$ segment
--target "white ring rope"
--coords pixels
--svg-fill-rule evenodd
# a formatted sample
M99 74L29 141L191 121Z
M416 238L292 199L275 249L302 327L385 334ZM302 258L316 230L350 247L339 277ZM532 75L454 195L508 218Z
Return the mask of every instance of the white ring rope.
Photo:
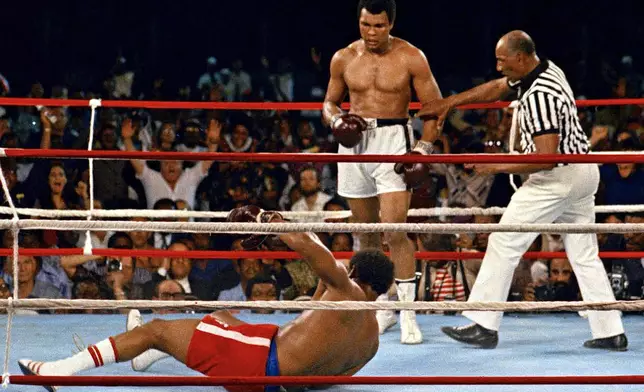
M13 292L12 294L14 298L18 298L18 258L19 224L19 214L12 199L4 173L4 171L0 163L0 182L6 199L9 205L8 208L13 217L8 226L4 227L12 229L13 239L13 281Z
M439 302L428 302L422 301L408 302L326 301L170 301L148 300L80 300L58 299L21 299L12 301L6 300L0 300L0 308L11 306L17 309L106 309L114 310L123 309L174 309L178 308L195 310L200 309L266 309L289 310L402 310L429 311L464 311L468 310L517 312L550 311L614 310L629 311L644 311L644 300L626 301L587 302L579 301L564 302L560 301L546 302L459 302L455 301Z
M509 108L513 110L511 122L511 126L509 134L509 143L508 150L510 154L516 154L519 152L515 152L515 148L517 132L518 117L516 108L519 106L520 102L517 100L510 102ZM515 192L518 188L515 182L514 174L510 173L509 178L510 183Z
M7 301L7 310L8 316L6 329L5 348L5 355L3 363L2 387L6 389L9 384L9 348L11 344L11 335L13 314L14 310L12 304L13 298L18 298L18 273L19 269L18 265L19 245L19 216L16 210L1 163L0 166L0 180L5 198L8 202L12 217L7 228L11 229L13 237L12 247L13 249L13 258L12 262L13 270L13 285L12 296Z
M10 355L11 337L12 325L13 317L15 310L13 305L14 301L12 297L10 297L6 300L2 300L6 302L7 316L7 325L6 330L5 349L5 353L3 366L2 383L2 388L7 389L10 382L9 375L9 365ZM17 284L13 285L17 287ZM17 258L13 261L17 260Z
M345 232L360 233L393 232L422 233L479 233L512 232L549 233L559 234L564 233L623 233L644 232L644 223L602 224L577 224L561 223L539 224L497 224L407 223L376 223L372 224L366 223L238 223L216 222L146 222L124 221L95 221L73 220L68 221L40 220L25 219L18 222L6 220L0 220L0 229L17 226L22 229L59 230L142 231L165 232L200 232L238 234L270 234L296 232Z
M89 168L89 182L88 186L89 198L89 206L85 206L88 211L87 219L89 222L92 218L94 210L94 158L88 158ZM89 104L91 108L91 114L89 128L88 151L92 151L94 139L96 108L101 106L101 99L90 99ZM92 251L91 234L87 229L84 247L84 255L91 255Z
M16 208L16 212L21 215L36 217L57 218L86 218L90 216L98 218L131 218L136 217L159 218L188 218L219 219L226 218L228 211L188 211L166 210L126 209L98 210L89 211L85 210L54 210L30 208ZM407 216L412 217L451 216L501 215L505 212L505 207L496 207L482 208L478 207L464 208L453 208L437 207L433 208L410 209ZM327 218L338 219L351 217L351 211L347 210L340 211L279 211L287 219L310 218L323 219ZM595 207L595 213L619 213L644 212L644 203L635 205L601 205ZM0 214L14 213L11 208L0 206Z

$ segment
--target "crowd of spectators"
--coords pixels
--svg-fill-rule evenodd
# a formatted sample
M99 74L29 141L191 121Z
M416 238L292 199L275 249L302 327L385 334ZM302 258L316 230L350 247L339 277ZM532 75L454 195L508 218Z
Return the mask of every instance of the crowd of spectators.
M137 151L334 153L338 147L316 111L138 110L98 108L95 129L89 129L90 109L74 107L0 107L0 147L88 149L89 132L95 132L93 149ZM267 299L304 300L314 293L318 280L304 261L257 259L219 260L178 258L70 256L20 256L18 263L19 298L260 300ZM297 211L327 211L348 210L346 201L336 195L336 165L321 164L190 161L96 160L93 173L95 209L134 209L224 211L251 203L268 210ZM319 54L312 50L310 68L294 70L286 58L273 67L263 58L264 69L249 74L240 60L223 69L214 57L208 58L203 74L173 93L159 77L149 89L134 86L137 75L127 67L127 60L120 58L100 92L68 90L65 86L46 87L35 81L27 95L34 98L79 98L222 101L322 101L328 77ZM89 209L89 169L87 160L2 159L2 170L15 206L24 208ZM507 175L478 176L458 164L435 164L429 186L413 194L412 208L506 206L513 192ZM454 111L436 147L443 153L501 153L509 151L508 138L512 109ZM580 108L579 117L595 151L641 151L644 140L644 105ZM517 269L509 298L516 301L578 300L580 296L567 258L548 260L524 260ZM191 250L241 250L238 237L192 233L96 232L89 238L94 248ZM423 276L418 285L418 301L466 300L476 276L480 260L426 262L417 261ZM601 184L597 204L644 204L644 173L638 164L605 164L601 166ZM644 259L603 260L617 299L642 299ZM411 235L420 251L485 251L488 234L463 233L456 235ZM82 248L86 241L84 231L20 231L19 246L31 248ZM644 251L644 233L598 235L601 250ZM642 76L632 73L616 74L612 81L613 98L642 97ZM317 233L332 251L351 251L359 246L350 233ZM496 223L498 216L413 218L415 222ZM7 298L14 284L11 257L1 260L0 298ZM562 243L557 235L540 235L530 250L563 251ZM644 213L615 214L598 214L597 222L644 222ZM4 248L12 247L12 231L4 231L2 239ZM266 242L263 249L280 249L281 244ZM423 125L414 119L413 126L418 137ZM3 95L10 95L7 84L3 84ZM132 218L139 223L150 218Z

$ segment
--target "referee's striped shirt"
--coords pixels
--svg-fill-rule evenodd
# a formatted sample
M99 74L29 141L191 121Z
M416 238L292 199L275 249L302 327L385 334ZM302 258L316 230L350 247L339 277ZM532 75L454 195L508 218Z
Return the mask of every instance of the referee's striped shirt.
M533 140L535 136L552 133L557 133L560 137L558 152L564 154L584 154L589 152L589 141L579 122L576 104L573 93L563 71L550 60L543 60L531 73L521 80L514 82L509 82L509 86L518 91L519 106L514 110L518 110L518 125L521 137L521 146L524 153L533 153L537 151Z

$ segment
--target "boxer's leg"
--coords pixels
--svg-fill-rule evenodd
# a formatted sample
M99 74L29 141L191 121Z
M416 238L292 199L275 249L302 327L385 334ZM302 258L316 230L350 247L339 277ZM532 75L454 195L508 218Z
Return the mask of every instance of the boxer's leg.
M351 222L358 223L378 223L380 220L379 212L380 204L378 198L374 196L375 197L361 198L347 198L348 203L351 210L352 216ZM382 242L380 233L357 233L359 240L360 250L371 249L377 249L382 250Z
M403 302L414 302L416 298L416 264L414 255L415 249L414 245L405 232L387 232L384 237L391 253L391 258L395 266L396 283L399 300ZM381 219L383 223L406 223L411 196L409 191L399 191L397 192L383 193L379 195L381 208ZM417 344L422 342L422 334L417 323L414 310L400 311L401 327L401 342L405 344Z

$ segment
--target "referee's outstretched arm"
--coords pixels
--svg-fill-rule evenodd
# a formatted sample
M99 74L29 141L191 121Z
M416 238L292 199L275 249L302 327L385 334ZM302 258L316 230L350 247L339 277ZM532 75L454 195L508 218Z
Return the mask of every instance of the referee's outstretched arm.
M417 116L424 119L437 119L437 125L439 129L442 129L444 121L451 110L456 107L461 105L473 103L493 102L503 99L513 91L506 76L498 79L487 82L474 88L455 95L450 96L445 99L441 99L428 102L422 102L422 107Z

